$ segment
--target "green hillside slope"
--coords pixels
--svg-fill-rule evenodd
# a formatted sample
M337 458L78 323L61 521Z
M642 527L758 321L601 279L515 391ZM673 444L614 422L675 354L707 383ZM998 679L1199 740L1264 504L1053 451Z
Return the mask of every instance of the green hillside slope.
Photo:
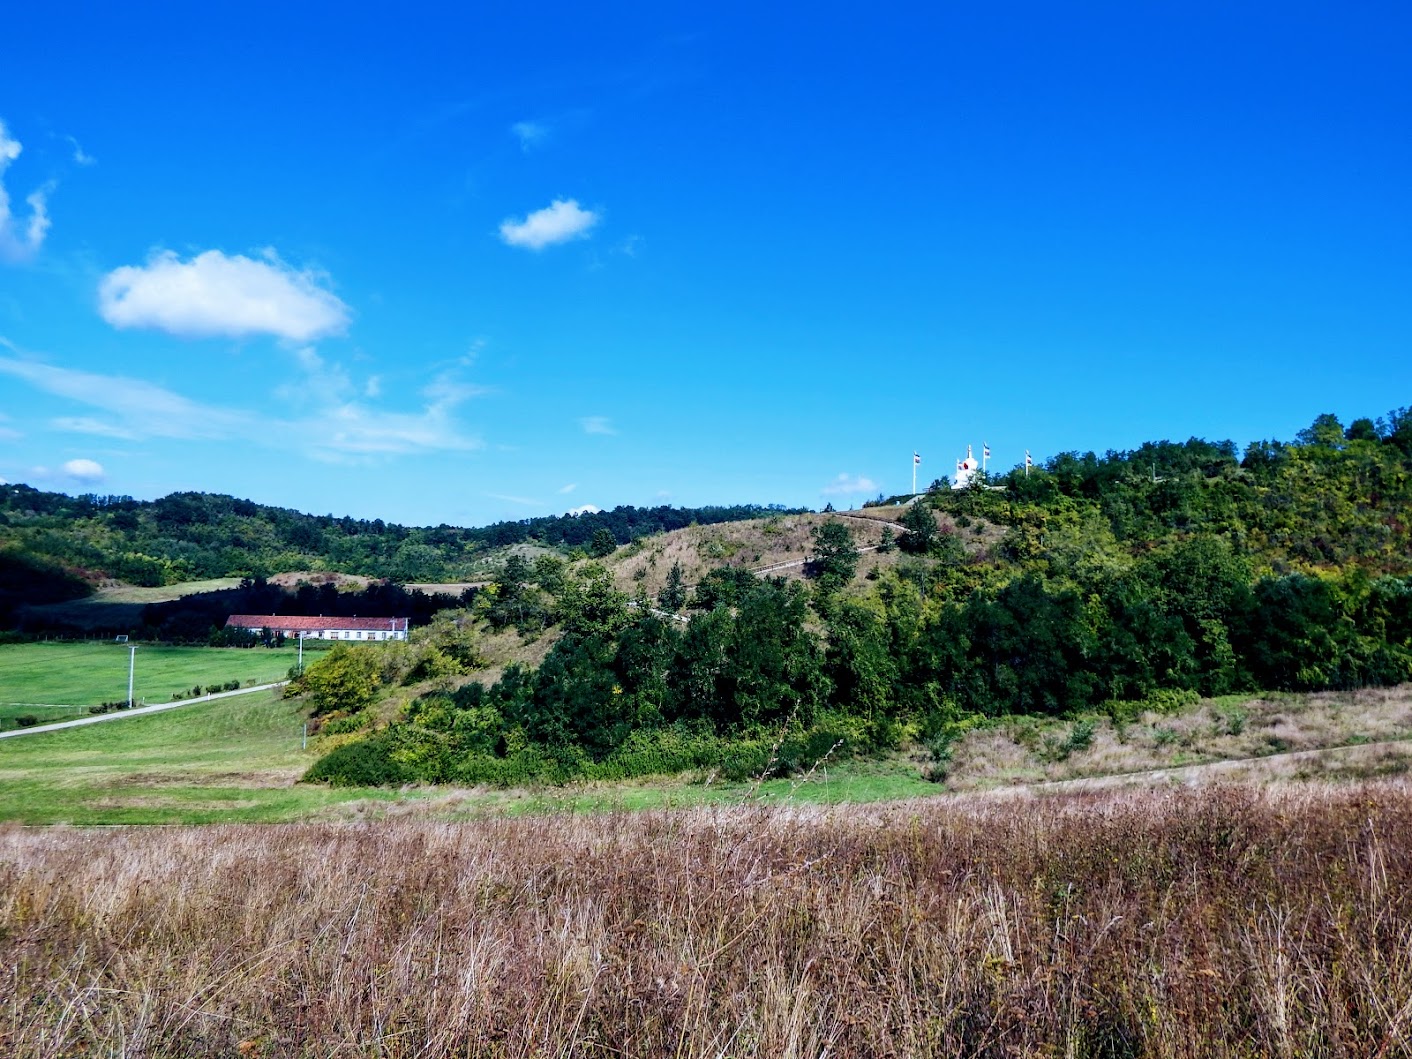
M459 630L516 628L524 638L554 640L538 667L509 666L491 683L466 679L467 666L446 666L363 736L334 750L311 774L334 782L515 782L701 769L730 776L796 769L851 753L885 751L914 740L926 747L939 773L961 733L1002 715L1130 717L1211 696L1263 689L1309 691L1390 685L1412 680L1412 416L1401 410L1380 421L1320 418L1291 443L1257 442L1240 457L1231 443L1154 443L1126 453L1069 454L959 490L937 489L916 503L873 513L897 522L867 536L852 517L810 519L802 581L750 568L770 556L768 540L800 530L777 519L715 534L695 529L640 542L599 564L567 566L550 557L505 568L462 617ZM414 676L359 662L352 652L319 665L368 673L363 690ZM320 708L334 717L361 707L331 695ZM715 547L718 566L701 569ZM434 657L434 638L417 648Z

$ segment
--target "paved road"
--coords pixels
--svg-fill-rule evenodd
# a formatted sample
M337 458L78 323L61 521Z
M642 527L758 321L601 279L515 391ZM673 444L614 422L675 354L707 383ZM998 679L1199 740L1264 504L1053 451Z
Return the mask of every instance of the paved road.
M0 732L0 739L29 735L154 713L213 700L265 691L284 686L288 681L281 681L237 690L209 694L187 699L115 711L64 722L59 722Z

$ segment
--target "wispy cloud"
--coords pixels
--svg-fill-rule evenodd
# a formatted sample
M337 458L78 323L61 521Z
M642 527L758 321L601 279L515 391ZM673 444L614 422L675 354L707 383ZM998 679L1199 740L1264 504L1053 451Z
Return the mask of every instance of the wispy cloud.
M93 156L86 153L76 138L72 136L66 136L65 138L72 147L72 160L77 164L81 166L87 167L95 165L97 161Z
M602 416L588 416L580 419L579 424L585 433L593 435L614 435L618 432L613 426L609 418Z
M47 184L28 195L25 200L30 209L28 221L24 221L12 212L9 195L4 185L4 175L10 164L18 158L22 151L22 144L10 136L4 121L0 119L0 259L15 262L27 260L38 251L50 227L50 221L47 209L47 197L54 185Z
M539 121L521 121L513 124L510 128L510 132L518 141L522 151L527 153L544 144L551 132L550 126L546 123Z
M147 437L195 440L214 440L236 436L249 422L249 416L193 401L167 389L139 379L86 372L19 357L0 357L0 373L19 379L44 392L66 398L109 415L104 421L87 418L73 419L70 424L85 427L79 432L98 433L132 438ZM0 346L17 352L12 344L0 338Z
M579 483L569 483L557 490L557 493L563 495L571 493L577 489Z
M413 412L391 411L354 400L331 399L295 416L284 417L202 403L140 379L78 371L19 356L0 356L0 374L23 380L40 391L65 398L99 412L102 416L70 416L52 420L52 425L71 432L133 440L157 438L196 441L234 441L287 451L293 449L328 462L361 462L384 457L479 449L483 442L464 433L452 414L459 400L442 397ZM18 354L14 346L0 338L0 346Z
M834 481L820 490L822 495L851 495L873 493L878 489L877 483L869 478L861 476L852 476L846 473L840 473Z
M184 262L172 251L156 251L143 266L123 266L105 276L99 286L99 309L105 321L118 328L152 328L182 337L239 336L267 334L293 342L306 342L345 331L351 314L347 305L326 288L327 278L313 269L298 270L282 261L273 250L266 250L262 260L210 250Z
M500 235L503 242L509 245L538 251L548 246L587 237L589 232L600 221L600 215L594 211L582 209L576 200L555 199L548 207L530 213L522 220L507 218L500 226Z
M478 439L464 435L443 409L429 407L415 413L402 413L376 409L351 402L283 425L289 435L300 440L307 451L316 458L330 462L362 462L368 458L450 451L469 451L481 448L483 443Z
M70 460L63 464L62 470L65 475L83 484L92 484L103 481L107 474L102 465L91 459L80 458Z
M519 506L535 508L543 508L548 506L543 501L531 498L497 493L486 493L488 497Z
M58 417L50 421L50 425L61 431L106 437L122 440L138 440L137 435L131 431L118 425L90 417Z

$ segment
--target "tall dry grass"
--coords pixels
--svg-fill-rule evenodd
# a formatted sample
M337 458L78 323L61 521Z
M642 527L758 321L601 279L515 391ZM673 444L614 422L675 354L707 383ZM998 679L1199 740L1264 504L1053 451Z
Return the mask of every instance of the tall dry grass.
M1387 783L1263 791L1237 788L1088 794L1042 800L1005 796L875 809L725 810L445 823L83 831L10 829L0 832L0 1054L19 1057L156 1056L1395 1056L1412 1054L1412 786Z

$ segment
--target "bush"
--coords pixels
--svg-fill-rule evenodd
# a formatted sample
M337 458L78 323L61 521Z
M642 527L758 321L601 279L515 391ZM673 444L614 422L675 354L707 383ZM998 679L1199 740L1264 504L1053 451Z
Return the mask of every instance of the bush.
M360 786L400 786L415 779L409 770L394 758L392 742L386 738L372 737L339 747L320 758L304 775L304 782L322 782L337 787Z
M17 727L22 728L34 727L39 723L39 719L36 715L28 714L15 716L15 723Z
M348 734L359 731L370 726L372 718L370 711L365 710L351 715L338 717L330 717L323 722L319 729L320 734L329 735L337 735Z

